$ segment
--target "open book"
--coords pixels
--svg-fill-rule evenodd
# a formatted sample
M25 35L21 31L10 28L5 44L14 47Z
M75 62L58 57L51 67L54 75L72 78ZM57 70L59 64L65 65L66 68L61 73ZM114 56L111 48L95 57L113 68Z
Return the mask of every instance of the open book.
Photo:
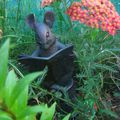
M21 55L19 59L18 60L19 62L26 66L27 66L30 71L36 71L44 69L45 66L51 63L57 62L56 61L61 59L61 61L63 57L72 53L73 49L73 45L68 45L64 48L59 50L55 53L51 55L48 57L35 57L27 55Z

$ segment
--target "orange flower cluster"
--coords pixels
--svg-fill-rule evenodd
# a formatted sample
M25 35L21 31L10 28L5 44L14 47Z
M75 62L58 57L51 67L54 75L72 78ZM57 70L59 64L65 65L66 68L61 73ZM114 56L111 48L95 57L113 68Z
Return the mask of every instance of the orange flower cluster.
M80 21L80 22L85 24L93 28L100 28L104 31L107 31L109 34L114 35L115 35L117 30L120 29L120 17L118 13L116 11L114 5L109 1L111 0L81 0L81 2L75 2L67 9L66 13L70 16L73 21Z
M56 0L42 0L41 7L44 7L50 5L51 4Z

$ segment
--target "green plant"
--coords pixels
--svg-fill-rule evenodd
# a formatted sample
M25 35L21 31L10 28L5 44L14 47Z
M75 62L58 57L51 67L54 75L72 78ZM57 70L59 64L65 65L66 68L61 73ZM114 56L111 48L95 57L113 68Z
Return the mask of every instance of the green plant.
M8 53L9 45L9 41L8 39L2 47L1 46L0 53L0 58L2 58L2 60L0 60L0 120L34 120L36 119L36 115L37 113L41 113L41 115L40 120L52 120L55 112L55 108L56 104L55 102L49 109L47 105L42 104L34 106L29 106L27 105L28 95L28 88L31 81L32 81L39 76L39 77L44 73L42 72L34 73L27 75L20 79L18 79L18 78L13 70L8 71ZM63 119L66 120L70 119L67 117Z
M77 87L76 87L78 94L77 99L77 103L73 103L73 108L74 110L72 114L73 118L75 115L77 119L86 120L94 119L97 120L108 120L112 120L117 118L120 110L116 111L116 108L119 108L120 103L115 101L120 101L118 95L120 88L120 80L117 60L119 59L120 51L120 34L113 37L109 36L106 32L102 32L101 30L92 29L85 26L86 25L79 24L79 22L71 22L70 20L64 13L69 5L75 1L71 0L64 0L52 3L52 7L50 6L43 9L39 7L39 0L35 1L31 0L26 0L22 1L18 0L14 3L12 2L16 0L2 0L0 3L0 18L0 29L4 28L3 29L4 35L3 33L3 38L0 42L1 42L8 37L12 38L11 44L12 42L14 45L10 52L10 61L13 66L15 65L17 69L21 71L16 59L18 55L22 53L31 53L34 49L34 43L35 43L33 34L25 24L24 20L28 13L32 12L36 14L37 19L42 19L42 14L49 9L54 11L56 15L56 22L54 28L55 34L59 34L60 37L63 43L72 43L74 46L74 51L77 57L76 62L78 66L77 66L80 70L77 75ZM39 102L43 101L47 101L47 103L51 103L51 101L55 101L61 99L60 97L56 97L53 93L47 91L40 88L39 83L39 79L37 82L35 81L30 85L38 90L38 94L29 94L30 98L34 97L39 98ZM60 120L62 119L62 115L57 112L55 114L60 116ZM110 0L115 3L118 4L119 0ZM48 95L52 96L51 99L46 99L47 94ZM26 74L23 70L20 76L24 76ZM69 104L68 100L62 100L64 101ZM34 92L30 88L30 93ZM12 12L16 10L18 12ZM115 114L118 112L118 115Z

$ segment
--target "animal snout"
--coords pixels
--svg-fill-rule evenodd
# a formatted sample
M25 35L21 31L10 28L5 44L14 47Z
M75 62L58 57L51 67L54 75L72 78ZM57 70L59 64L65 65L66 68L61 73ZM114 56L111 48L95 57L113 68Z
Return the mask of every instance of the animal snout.
M49 44L47 43L46 43L43 45L44 49L48 49L49 48Z
M37 42L38 45L43 49L48 49L49 48L49 44L46 42Z

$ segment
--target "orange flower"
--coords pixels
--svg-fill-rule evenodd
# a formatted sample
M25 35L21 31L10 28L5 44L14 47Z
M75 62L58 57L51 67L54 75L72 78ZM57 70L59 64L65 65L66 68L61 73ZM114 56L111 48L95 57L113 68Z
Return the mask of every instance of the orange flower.
M41 7L44 7L50 5L51 4L56 0L42 0Z
M96 28L100 28L104 31L107 31L109 34L114 35L115 35L116 31L120 29L120 17L116 10L115 9L114 5L109 1L111 0L81 0L81 2L73 2L71 6L67 9L66 13L70 16L71 20L76 21L78 21L87 25L93 28L95 27ZM56 0L42 0L41 6L44 7L53 3Z
M72 20L76 21L76 20L81 22L82 23L83 23L93 28L95 27L96 28L100 28L104 31L107 31L109 34L114 35L115 35L117 30L120 29L120 17L118 13L116 11L114 5L109 1L111 0L81 0L81 2L73 2L73 4L68 8L66 12L70 17Z

